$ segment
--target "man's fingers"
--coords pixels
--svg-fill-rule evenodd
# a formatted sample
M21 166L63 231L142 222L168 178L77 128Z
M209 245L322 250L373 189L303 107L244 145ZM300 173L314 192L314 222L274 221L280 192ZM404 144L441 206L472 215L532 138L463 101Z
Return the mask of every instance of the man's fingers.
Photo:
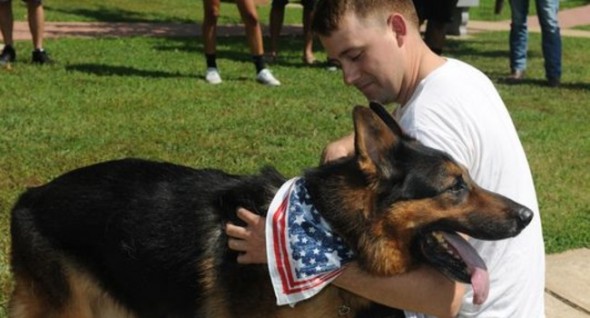
M246 252L247 250L246 245L243 240L242 240L231 238L228 239L228 244L229 248L235 251L242 252Z
M238 218L245 222L249 225L255 225L259 223L261 221L262 217L244 208L238 208L237 213Z
M249 231L245 228L244 227L235 225L231 223L227 223L225 228L225 232L230 238L241 239L241 240L246 239L249 235Z

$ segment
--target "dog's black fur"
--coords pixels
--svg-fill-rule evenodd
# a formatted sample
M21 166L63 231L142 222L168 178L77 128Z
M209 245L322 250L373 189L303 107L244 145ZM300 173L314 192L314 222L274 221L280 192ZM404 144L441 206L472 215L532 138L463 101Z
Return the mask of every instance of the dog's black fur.
M215 169L195 169L174 164L133 159L127 159L96 164L69 172L44 185L24 192L14 207L11 220L12 254L11 263L16 285L10 304L11 317L99 317L110 316L133 317L317 317L334 316L342 304L353 308L353 313L360 313L366 303L334 287L328 288L315 298L297 305L294 309L276 306L266 265L237 265L235 252L228 249L223 227L229 221L240 224L234 211L241 206L264 215L273 196L286 179L272 168L265 168L257 175L234 175ZM476 188L452 159L443 153L425 147L401 134L401 130L382 113L378 116L367 108L356 107L355 116L357 155L306 171L304 176L311 196L318 209L358 254L360 265L372 273L388 275L407 271L421 260L421 246L429 246L423 239L431 230L459 230L474 236L498 239L516 235L531 219L525 208L505 198ZM430 219L417 220L395 206L398 201L450 200L446 191L459 179L464 180L461 197L453 197L454 205L465 205L464 209ZM492 200L496 206L490 209L475 207L486 200ZM392 243L397 246L384 254L376 247ZM419 227L416 231L405 230L404 223L411 221ZM481 220L490 221L485 227L476 223ZM393 313L379 309L384 316ZM375 311L365 315L376 317Z

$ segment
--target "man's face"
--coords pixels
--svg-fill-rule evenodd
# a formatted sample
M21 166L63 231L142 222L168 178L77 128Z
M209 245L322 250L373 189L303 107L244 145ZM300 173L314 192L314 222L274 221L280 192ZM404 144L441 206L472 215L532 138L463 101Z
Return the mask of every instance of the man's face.
M405 72L404 59L400 45L385 15L376 15L376 17L359 20L354 14L350 13L343 17L338 30L328 37L319 37L327 52L329 60L342 68L344 82L349 85L353 85L364 94L368 100L374 100L385 104L396 101L401 89L402 81ZM378 20L383 16L383 21Z

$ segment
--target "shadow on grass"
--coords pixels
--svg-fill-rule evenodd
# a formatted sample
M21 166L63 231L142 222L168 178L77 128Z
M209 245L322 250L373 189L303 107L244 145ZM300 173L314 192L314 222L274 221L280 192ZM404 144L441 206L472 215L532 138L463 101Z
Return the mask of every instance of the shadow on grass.
M66 66L66 70L69 71L79 72L101 76L135 76L140 77L163 78L190 78L195 76L178 73L152 70L143 70L131 67L100 64L92 63L85 63L83 64L75 64Z
M56 12L63 14L88 18L102 22L141 22L156 23L160 22L177 23L193 23L196 21L192 20L182 19L177 17L155 18L152 16L147 16L143 13L104 6L100 6L96 9L73 8L69 9L57 8L50 6L44 5L44 10Z
M239 62L252 62L252 57L245 36L217 36L217 56L218 60L226 59ZM304 63L302 59L302 53L304 44L302 36L285 36L281 38L280 51L280 57L268 65L276 65L284 67L306 68L311 66ZM183 52L190 53L196 51L204 60L204 48L202 38L173 37L168 39L167 43L153 46L155 50L167 52ZM316 51L322 50L321 44L315 42L314 47ZM324 63L318 63L316 67L322 67ZM269 39L265 38L263 43L269 43Z
M524 78L521 82L517 83L512 83L508 82L505 77L497 76L495 82L499 84L514 86L522 86L526 85L533 86L546 87L549 89L558 89L579 90L583 92L590 90L590 83L576 82L563 82L557 87L550 87L547 81L543 79L530 79Z

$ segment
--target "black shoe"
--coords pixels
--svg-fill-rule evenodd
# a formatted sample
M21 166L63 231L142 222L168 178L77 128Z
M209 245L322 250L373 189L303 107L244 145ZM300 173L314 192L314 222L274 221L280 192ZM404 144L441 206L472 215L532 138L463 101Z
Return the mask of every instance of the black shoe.
M16 58L16 53L13 47L9 45L5 45L0 55L0 65L5 65L14 62Z
M49 57L46 51L38 50L40 49L35 49L32 53L32 63L37 64L50 64L53 62Z
M524 70L513 70L510 75L505 79L508 84L517 84L522 83L525 77L525 73Z

